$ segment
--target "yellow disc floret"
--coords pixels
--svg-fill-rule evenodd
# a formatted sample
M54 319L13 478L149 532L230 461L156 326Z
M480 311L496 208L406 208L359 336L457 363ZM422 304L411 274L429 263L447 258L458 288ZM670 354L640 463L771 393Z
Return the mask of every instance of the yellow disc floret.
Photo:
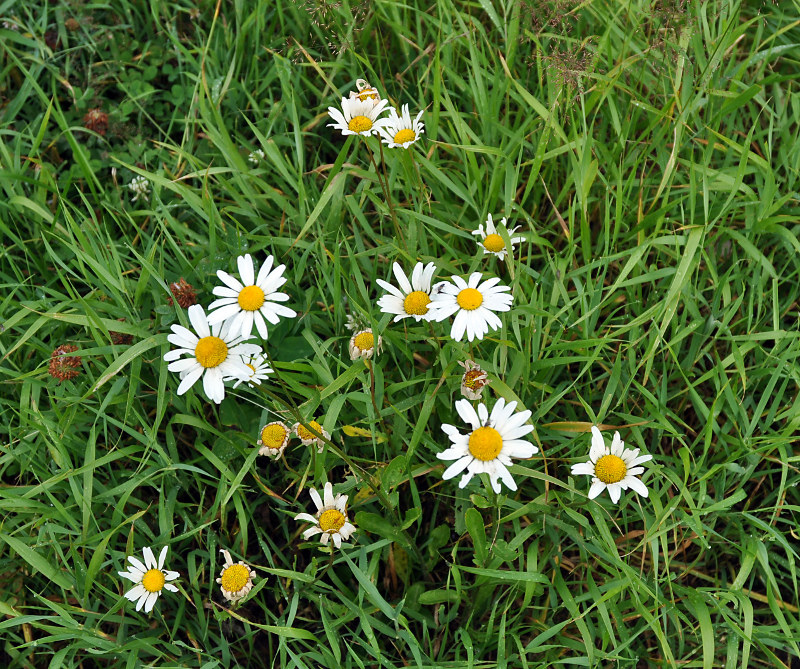
M413 130L409 129L400 129L395 135L393 140L395 144L402 144L406 142L414 141L416 138L416 134Z
M609 454L599 458L595 465L595 476L604 483L609 484L617 483L625 477L627 471L627 467L624 461L618 456Z
M483 299L483 295L476 288L465 288L459 292L456 299L458 304L462 309L469 310L474 310L481 306Z
M407 314L418 315L426 315L429 309L428 305L431 301L430 296L424 291L417 290L408 294L405 298L403 304L404 309Z
M240 592L247 584L250 578L250 570L246 565L240 564L234 564L224 569L220 578L222 588L232 593Z
M318 437L301 424L298 424L296 429L298 437L302 440L309 441L318 440ZM322 434L322 429L321 425L317 422L312 420L308 422L308 426L312 428L321 434Z
M346 521L345 517L341 512L336 509L325 509L319 517L319 527L324 532L338 532L343 526Z
M287 430L281 423L272 423L265 426L261 432L261 444L272 449L278 449L282 447L287 435Z
M505 245L502 237L498 234L490 234L486 236L483 242L485 249L491 252L497 253L504 249Z
M243 288L238 295L238 304L243 310L250 311L255 311L261 308L265 300L265 294L262 289L255 285L251 285Z
M208 336L200 339L195 349L195 356L199 364L206 368L211 368L216 367L226 360L228 353L228 348L224 341L218 337L214 336Z
M374 337L373 333L368 331L364 331L356 335L353 340L354 346L363 351L372 349L374 346Z
M499 432L493 428L489 427L480 427L473 431L469 438L468 447L470 454L477 459L483 461L489 461L495 459L502 449L503 444L503 440Z
M348 129L357 133L368 131L373 127L373 121L369 117L362 115L358 115L351 119L348 124Z
M463 384L468 388L472 390L478 390L486 384L486 374L480 370L470 370L465 373L463 379Z
M149 569L143 576L141 584L147 592L153 593L154 592L160 592L165 584L165 577L162 571L158 569Z

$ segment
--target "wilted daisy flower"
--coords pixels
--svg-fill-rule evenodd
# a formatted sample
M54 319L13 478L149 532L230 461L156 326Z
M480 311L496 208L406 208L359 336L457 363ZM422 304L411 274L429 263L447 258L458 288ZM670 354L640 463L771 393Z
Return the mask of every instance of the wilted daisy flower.
M220 577L216 579L216 583L220 585L224 597L232 603L235 603L244 598L249 593L253 586L253 579L256 575L254 571L245 563L241 561L234 563L229 552L223 548L219 551L224 554L225 561L225 565L220 573Z
M445 283L438 292L432 295L433 300L430 305L432 320L441 321L455 313L455 317L451 330L452 340L460 341L466 332L467 340L480 339L491 330L499 329L503 324L495 312L501 312L510 310L513 299L508 286L497 285L501 279L491 278L481 282L482 276L481 272L474 272L467 281L457 276L452 276L453 284Z
M390 293L381 297L377 303L383 313L396 314L393 323L411 315L416 321L432 319L429 309L432 300L431 285L432 278L436 268L433 262L424 265L419 261L413 269L410 282L399 264L395 262L393 266L394 275L399 285L399 289L385 281L377 278L377 284Z
M336 122L327 126L340 130L344 136L355 134L368 137L376 132L387 123L387 119L377 119L388 103L388 100L381 100L376 104L371 99L363 100L342 98L340 110L332 106L328 108L329 116Z
M243 356L242 361L249 371L249 375L246 378L242 377L230 377L226 379L235 378L236 380L233 387L236 388L242 383L246 382L251 387L261 384L261 381L267 379L269 374L275 371L268 365L266 355L262 353L254 355Z
M69 354L78 351L78 346L71 344L62 344L52 351L48 370L50 375L59 381L69 380L75 378L79 374L82 361L81 356L70 356Z
M134 194L131 200L133 203L140 197L145 200L148 200L149 196L150 186L149 181L144 176L136 175L127 186Z
M588 494L589 499L594 499L607 489L612 502L616 504L620 499L622 491L629 488L643 497L648 497L648 488L636 477L644 472L644 468L639 465L652 459L653 455L639 455L640 449L626 449L618 431L614 433L611 446L607 448L600 430L595 426L591 427L592 434L589 461L572 465L571 470L572 475L586 475L594 477Z
M224 398L225 392L224 379L229 378L249 378L251 371L241 359L261 352L258 345L243 343L243 338L233 336L228 323L214 325L210 327L202 305L192 305L188 310L189 319L196 333L178 324L172 324L172 333L167 340L179 347L164 354L164 360L169 362L168 370L180 373L182 379L177 391L177 395L183 395L202 375L204 392L209 399L219 404ZM178 359L187 353L189 357Z
M322 453L325 443L325 441L314 434L306 427L302 423L298 422L293 425L292 430L301 441L302 445L310 445L316 443L318 447L318 452ZM329 441L331 435L315 420L305 421L309 427L320 433Z
M317 508L317 515L313 516L307 513L300 513L295 516L295 520L310 522L315 525L305 530L302 535L305 540L321 532L320 540L323 545L327 545L330 538L338 549L343 541L347 541L357 528L348 521L346 506L348 496L339 494L334 497L332 484L329 482L324 485L324 504L318 492L312 488L309 492Z
M351 360L355 360L359 358L370 359L374 353L379 353L382 346L382 337L379 335L376 340L372 330L368 328L354 334L350 339L349 344L349 352Z
M358 100L362 102L372 102L373 105L377 104L381 99L377 89L369 84L365 79L359 79L356 81L357 91L351 91L348 98Z
M255 149L254 151L250 152L248 156L248 160L251 164L256 165L261 161L265 159L265 152L261 149Z
M475 474L488 473L493 491L500 493L500 478L511 491L518 488L508 468L512 465L511 458L529 458L539 450L536 446L520 438L533 431L533 426L523 424L531 417L531 411L527 410L514 414L517 402L506 403L501 397L494 406L490 416L485 404L478 404L477 413L467 399L456 401L455 407L461 418L472 427L472 431L465 435L452 425L443 424L442 429L450 438L453 446L437 455L438 459L456 461L443 472L443 480L449 480L466 469L458 487L463 489Z
M259 450L259 455L264 455L280 457L287 446L292 430L281 421L275 421L269 423L262 428L257 443L261 448Z
M484 388L488 382L488 375L478 364L470 360L463 362L459 361L458 364L465 368L465 372L462 377L461 386L461 392L468 400L476 400L480 399Z
M507 252L506 246L493 221L491 213L489 213L485 224L485 231L482 223L478 228L471 233L480 237L479 245L483 248L483 253L496 255L501 260L503 260ZM523 237L511 237L519 229L519 225L509 230L507 230L511 247L523 241ZM504 228L507 228L507 219L503 217L500 223Z
M418 140L424 131L424 123L419 121L422 115L424 110L421 110L413 120L410 115L408 104L402 106L400 116L394 108L390 109L389 115L385 120L387 121L385 125L379 129L382 140L390 148L407 148Z
M226 285L213 288L213 294L221 298L209 304L209 324L215 324L230 320L231 333L249 337L254 323L262 339L268 339L267 321L274 325L278 324L280 316L295 317L297 312L279 303L290 299L288 294L275 291L287 281L283 274L286 265L279 265L273 269L273 255L268 256L256 275L251 255L247 254L236 258L241 282L222 270L217 270L217 276Z
M163 568L168 547L164 546L161 551L157 562L150 547L145 547L143 551L144 563L132 556L128 556L129 566L127 571L119 571L118 575L133 582L135 586L124 595L126 599L137 602L135 611L140 611L143 607L146 614L150 612L163 589L173 592L177 592L178 588L169 582L179 577L179 572L166 570Z

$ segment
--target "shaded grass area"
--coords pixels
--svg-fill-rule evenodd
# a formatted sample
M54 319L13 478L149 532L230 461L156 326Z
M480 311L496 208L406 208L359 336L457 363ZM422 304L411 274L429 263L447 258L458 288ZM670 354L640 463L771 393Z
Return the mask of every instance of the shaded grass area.
M98 3L0 5L17 30L0 27L0 283L2 415L0 562L5 666L386 666L791 666L798 661L798 362L798 61L799 26L791 3L752 8L733 3L434 3L197 3ZM301 316L271 329L267 347L278 374L262 390L238 390L218 408L193 390L180 398L163 358L170 323L186 323L185 310L167 304L168 284L185 276L207 305L219 268L229 272L242 252L273 254L286 265L291 303ZM463 490L441 479L442 423L454 422L462 359L471 356L490 372L491 392L532 410L539 455L512 468L521 490L497 500L476 483ZM394 259L408 268L417 260L437 262L440 277L486 270L513 287L516 305L499 333L472 345L450 341L444 325L394 324L374 306ZM327 128L327 112L363 76L398 104L425 107L426 138L407 154L340 137ZM647 500L628 494L619 507L586 498L587 482L569 477L569 465L585 459L591 424L619 430L627 444L652 454ZM331 555L302 540L293 514L311 509L307 489L329 480L347 495L359 532L352 548ZM161 598L150 620L125 604L116 571L143 546L170 544L169 568L181 571L180 594ZM283 464L256 457L258 427L278 416L320 420L352 462L292 444ZM488 214L508 216L528 237L515 257L501 263L477 253L472 231ZM222 547L255 566L260 578L246 603L229 612L216 585ZM384 353L374 361L375 398L367 368L347 355L347 313L384 334ZM64 342L80 347L82 376L59 384L46 373L50 352ZM83 116L94 107L109 114L105 135L84 129ZM149 199L133 202L126 185L139 174L153 187ZM371 152L389 180L391 207L380 187ZM130 346L112 344L113 331L134 335ZM254 167L247 156L257 148L266 154Z

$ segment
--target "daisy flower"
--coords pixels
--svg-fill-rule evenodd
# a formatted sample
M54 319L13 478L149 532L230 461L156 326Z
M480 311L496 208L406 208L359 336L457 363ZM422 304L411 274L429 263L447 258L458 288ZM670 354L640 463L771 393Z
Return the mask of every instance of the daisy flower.
M422 115L424 110L421 110L413 120L410 115L408 104L402 106L400 115L398 115L396 110L392 108L386 120L386 124L378 130L383 142L390 148L407 148L412 144L419 140L420 136L424 133L424 123L418 121Z
M218 404L224 399L225 393L224 379L229 378L249 378L251 370L241 359L261 352L261 348L257 345L244 343L241 337L234 337L230 331L229 323L219 324L210 327L202 305L192 305L187 312L191 323L196 333L178 324L171 325L172 333L166 339L180 348L167 352L163 359L170 363L167 370L180 373L181 382L177 391L177 395L182 395L197 381L203 376L203 389L208 398ZM188 357L179 359L187 353Z
M256 275L251 255L247 254L236 258L241 282L222 270L217 270L217 276L226 285L214 287L212 293L220 298L209 305L209 324L214 324L231 319L231 334L240 334L244 337L250 337L254 323L262 339L268 339L267 321L274 325L279 324L279 316L293 317L297 315L295 311L279 303L289 300L289 295L275 291L287 281L283 274L286 265L279 265L273 269L273 255L268 256Z
M470 400L480 400L484 388L488 383L488 375L478 364L470 360L463 362L459 361L458 364L465 368L465 372L462 377L461 386L460 390L463 396Z
M337 549L341 546L342 541L348 541L356 529L347 519L346 503L348 499L347 495L337 494L334 498L332 485L329 481L324 487L324 504L318 492L312 488L309 492L317 508L317 515L313 516L307 513L300 513L295 516L295 520L310 522L315 525L305 530L302 535L305 540L313 536L321 533L320 542L326 546L330 538Z
M316 443L318 447L318 452L322 452L325 444L324 440L318 437L307 428L310 427L323 435L327 441L330 439L330 435L316 420L311 420L306 423L309 427L305 427L302 423L298 422L293 425L292 430L301 441L302 445L310 445Z
M241 561L234 563L229 552L223 548L219 551L224 554L225 561L225 565L220 573L220 577L216 579L216 583L220 585L224 597L232 603L235 603L244 598L253 587L253 583L252 579L256 576L255 572L245 563Z
M351 91L348 97L352 100L355 99L363 102L368 101L375 105L381 100L380 96L376 88L372 86L364 79L359 79L356 81L357 91Z
M510 311L513 299L508 286L497 285L501 279L491 278L481 282L482 276L481 272L474 272L467 281L457 276L452 276L453 284L445 283L438 292L432 296L433 300L430 306L432 313L432 320L441 321L455 313L455 317L451 331L452 340L460 341L466 332L468 341L475 339L482 339L490 330L497 330L502 326L502 322L495 312Z
M332 106L328 108L329 116L336 122L328 125L342 132L345 136L354 134L368 137L376 132L387 123L387 119L378 119L379 114L384 110L389 101L384 99L376 103L370 99L362 101L356 98L348 99L343 97L341 103L342 109L340 110Z
M393 271L399 285L399 289L385 281L377 278L377 284L390 293L381 297L377 303L383 313L395 314L394 323L406 317L413 317L416 321L432 319L429 310L432 300L431 281L436 268L433 262L424 265L419 261L413 269L410 282L399 264L395 262L393 266Z
M126 599L137 602L135 611L140 611L143 607L145 613L150 613L163 589L178 593L178 588L169 582L179 577L179 572L166 570L163 568L168 547L164 546L161 551L157 562L151 547L145 547L143 551L144 563L131 555L127 558L130 563L127 571L119 571L118 575L133 582L135 586L124 595Z
M246 382L251 387L261 384L261 381L267 379L269 374L275 371L268 365L266 355L260 352L258 354L245 356L241 360L250 373L245 377L237 377L233 387L236 388L242 383Z
M382 346L382 337L379 335L376 340L372 330L368 328L355 333L350 339L349 344L349 353L351 360L355 360L359 358L370 359L374 353L379 353Z
M287 446L292 430L281 421L275 421L269 423L262 428L260 433L260 437L257 443L261 448L259 450L259 455L266 455L280 457Z
M502 236L498 234L497 229L493 221L491 213L489 213L485 224L486 226L485 231L482 223L477 230L472 231L472 234L480 237L479 244L483 249L484 254L492 254L503 260L507 252L506 246ZM511 229L507 229L507 219L503 217L500 223L507 231L509 238L511 249L517 244L525 240L523 237L511 237L519 229L519 225Z
M607 488L612 502L616 504L620 499L622 491L629 488L643 497L648 497L648 488L636 477L645 471L640 465L652 459L653 455L639 455L640 449L626 449L618 431L614 433L611 446L607 448L600 430L595 426L591 426L592 436L588 462L584 462L572 465L571 470L572 475L586 475L594 477L588 494L589 499L595 499Z
M466 469L458 487L463 489L475 474L488 473L493 491L501 492L500 478L510 490L517 490L516 483L507 468L511 466L511 458L529 458L539 451L536 446L520 438L533 431L533 426L523 424L531 417L531 411L527 410L514 414L518 402L507 403L501 397L494 406L490 415L485 405L480 403L476 411L467 399L456 401L455 407L460 417L471 426L472 431L465 435L452 425L443 424L442 429L449 437L452 443L451 447L436 456L442 460L456 460L443 472L443 480L449 480Z

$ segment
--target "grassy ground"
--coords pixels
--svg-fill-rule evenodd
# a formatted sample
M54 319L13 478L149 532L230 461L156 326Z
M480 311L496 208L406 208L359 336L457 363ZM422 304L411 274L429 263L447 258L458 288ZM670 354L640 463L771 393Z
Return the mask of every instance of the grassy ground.
M0 602L3 667L553 667L789 667L800 663L798 594L800 379L798 197L800 112L797 3L572 0L298 2L16 2L0 6L0 190L0 354ZM218 268L230 272L243 252L274 255L287 266L289 302L301 315L272 328L267 346L277 374L258 389L238 388L217 407L196 388L177 397L178 380L163 361L170 324L187 322L185 310L167 303L169 284L184 276L208 305ZM520 491L496 497L476 478L464 491L442 477L443 423L456 423L462 360L471 356L490 372L489 405L502 396L531 410L539 454L512 467ZM375 305L394 260L409 269L417 259L436 262L441 278L483 270L513 287L514 305L501 330L473 344L451 341L445 324L392 323ZM376 172L366 143L327 129L328 112L363 76L395 102L425 109L426 137L408 151L386 150ZM655 457L643 477L651 495L587 500L588 478L570 476L570 465L585 460L594 423ZM314 511L307 490L328 480L350 497L349 512L359 531L344 550L331 553L301 539L295 513ZM164 593L149 617L121 597L130 584L116 576L127 557L147 546L170 548L167 568L180 571L179 594ZM282 462L256 456L259 427L272 418L317 417L349 460L292 442ZM480 254L471 232L489 213L521 226L526 239L506 263ZM216 586L222 547L254 566L259 578L248 600L232 610ZM348 313L382 333L385 347L372 368L347 356ZM48 375L49 354L61 343L79 347L81 375L60 384ZM152 192L134 201L127 185L137 174L148 178ZM85 129L84 117L94 107L108 114L107 128ZM131 344L112 344L113 331L134 336ZM256 166L247 157L258 148L266 155Z

